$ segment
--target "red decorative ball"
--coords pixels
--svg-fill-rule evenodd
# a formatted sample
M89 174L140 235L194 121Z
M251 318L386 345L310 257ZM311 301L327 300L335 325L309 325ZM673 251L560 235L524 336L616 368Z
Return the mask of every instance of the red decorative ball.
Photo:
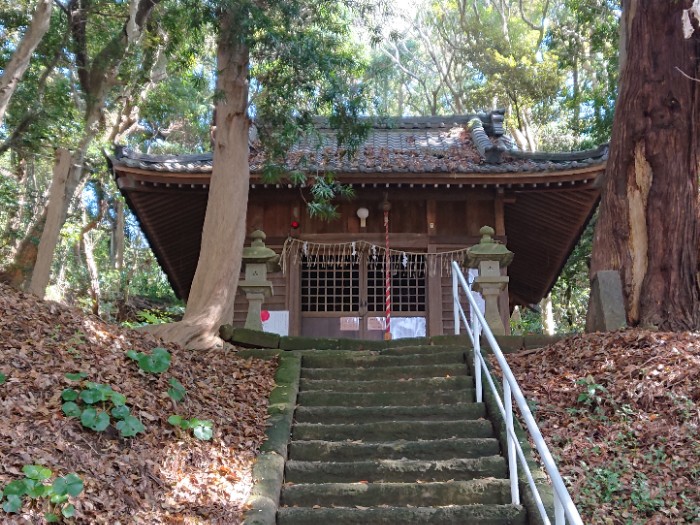
M292 229L298 229L300 225L300 223L298 221L294 220L290 222L292 223L290 224Z

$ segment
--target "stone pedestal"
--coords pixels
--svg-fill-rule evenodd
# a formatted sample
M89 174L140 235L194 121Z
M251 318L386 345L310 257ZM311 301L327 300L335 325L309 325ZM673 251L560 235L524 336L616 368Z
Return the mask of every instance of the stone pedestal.
M499 311L498 304L499 295L505 288L509 278L504 277L505 281L500 282L483 280L479 276L475 281L475 285L474 289L482 294L485 302L485 318L491 328L494 335L506 335L504 323Z
M245 279L239 283L239 287L246 295L249 305L245 325L246 329L262 331L263 327L261 318L262 306L265 298L272 296L273 292L273 287L271 282L267 280L268 264L277 257L274 251L264 245L265 233L256 229L250 236L252 240L251 246L243 250L243 262L245 266Z
M485 318L494 335L506 335L506 328L498 306L500 293L505 290L510 278L501 274L501 269L507 266L512 261L513 255L503 244L493 239L494 229L484 225L480 231L482 238L479 244L470 248L467 253L467 265L471 268L479 268L479 274L474 281L474 290L481 293L485 302Z

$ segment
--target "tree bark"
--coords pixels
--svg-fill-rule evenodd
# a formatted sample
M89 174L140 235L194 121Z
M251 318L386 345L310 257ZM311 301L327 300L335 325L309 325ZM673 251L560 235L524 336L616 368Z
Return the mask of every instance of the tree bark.
M218 327L233 320L233 305L241 269L241 258L244 241L249 182L248 147L249 121L247 113L249 82L248 77L249 49L237 40L237 36L233 30L234 23L229 12L222 14L217 55L218 76L216 90L225 96L216 105L216 127L211 184L203 229L201 249L198 264L182 321L167 325L159 325L150 330L163 337L191 349L205 349L221 344L218 334Z
M36 262L33 269L29 291L42 298L49 281L52 261L60 230L65 219L66 199L67 199L66 190L70 173L73 167L73 158L68 150L61 148L56 151L56 161L54 165L52 178L46 210L46 218L38 248Z
M0 78L0 126L3 122L6 110L10 100L15 91L18 84L29 65L32 54L49 28L53 4L52 0L39 0L31 22L27 30Z
M92 314L99 316L99 310L101 302L101 292L99 280L99 273L94 254L94 243L88 234L97 227L102 217L104 210L104 205L101 203L99 215L81 228L80 239L80 245L84 254L90 282L89 292L92 300Z
M673 2L666 0L624 0L623 5L623 46L626 54L622 69L608 164L603 184L600 212L594 235L591 276L602 270L618 270L621 276L628 323L668 330L691 330L699 328L698 261L698 167L700 148L698 128L700 124L700 82L687 77L699 78L700 36L697 30L688 38L684 38L682 14L693 3L688 0Z
M114 227L113 242L114 266L117 271L122 271L124 264L124 253L125 239L124 230L125 226L124 203L122 199L118 198L115 203L116 211L116 222Z

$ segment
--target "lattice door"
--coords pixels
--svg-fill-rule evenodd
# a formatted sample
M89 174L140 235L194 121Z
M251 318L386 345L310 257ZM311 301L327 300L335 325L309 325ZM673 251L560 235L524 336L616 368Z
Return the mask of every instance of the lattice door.
M348 255L315 255L304 257L302 261L301 274L301 286L302 290L301 303L301 312L352 313L359 313L360 303L360 266L358 258Z
M400 314L425 312L426 298L426 265L425 256L414 254L410 256L398 254L394 254L390 256L391 279L391 304L392 312ZM369 311L378 312L384 312L386 295L385 282L385 259L370 260L367 266L367 292L368 296L367 303Z

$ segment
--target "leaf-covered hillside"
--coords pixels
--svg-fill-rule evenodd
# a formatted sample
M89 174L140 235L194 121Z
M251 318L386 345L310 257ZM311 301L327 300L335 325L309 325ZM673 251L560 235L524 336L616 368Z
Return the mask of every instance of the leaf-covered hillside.
M0 488L25 477L25 465L41 465L50 469L55 477L76 473L84 482L84 491L69 500L75 507L75 516L67 522L116 524L137 523L238 523L241 518L241 510L250 488L250 469L255 453L264 438L267 398L274 382L275 362L238 358L232 350L217 349L204 352L186 351L172 345L161 345L148 334L122 329L55 303L41 301L0 284ZM54 510L46 497L32 500L24 495L21 511L10 514L0 511L1 523L44 523L44 513ZM167 421L173 414L193 423L173 425ZM160 373L141 370L140 363L155 370L166 369ZM124 354L133 349L134 360ZM152 352L159 345L164 351Z
M533 412L573 492L573 497L587 524L619 525L700 523L700 333L666 333L637 330L619 332L579 335L542 349L509 356L508 360L526 396L533 404Z

